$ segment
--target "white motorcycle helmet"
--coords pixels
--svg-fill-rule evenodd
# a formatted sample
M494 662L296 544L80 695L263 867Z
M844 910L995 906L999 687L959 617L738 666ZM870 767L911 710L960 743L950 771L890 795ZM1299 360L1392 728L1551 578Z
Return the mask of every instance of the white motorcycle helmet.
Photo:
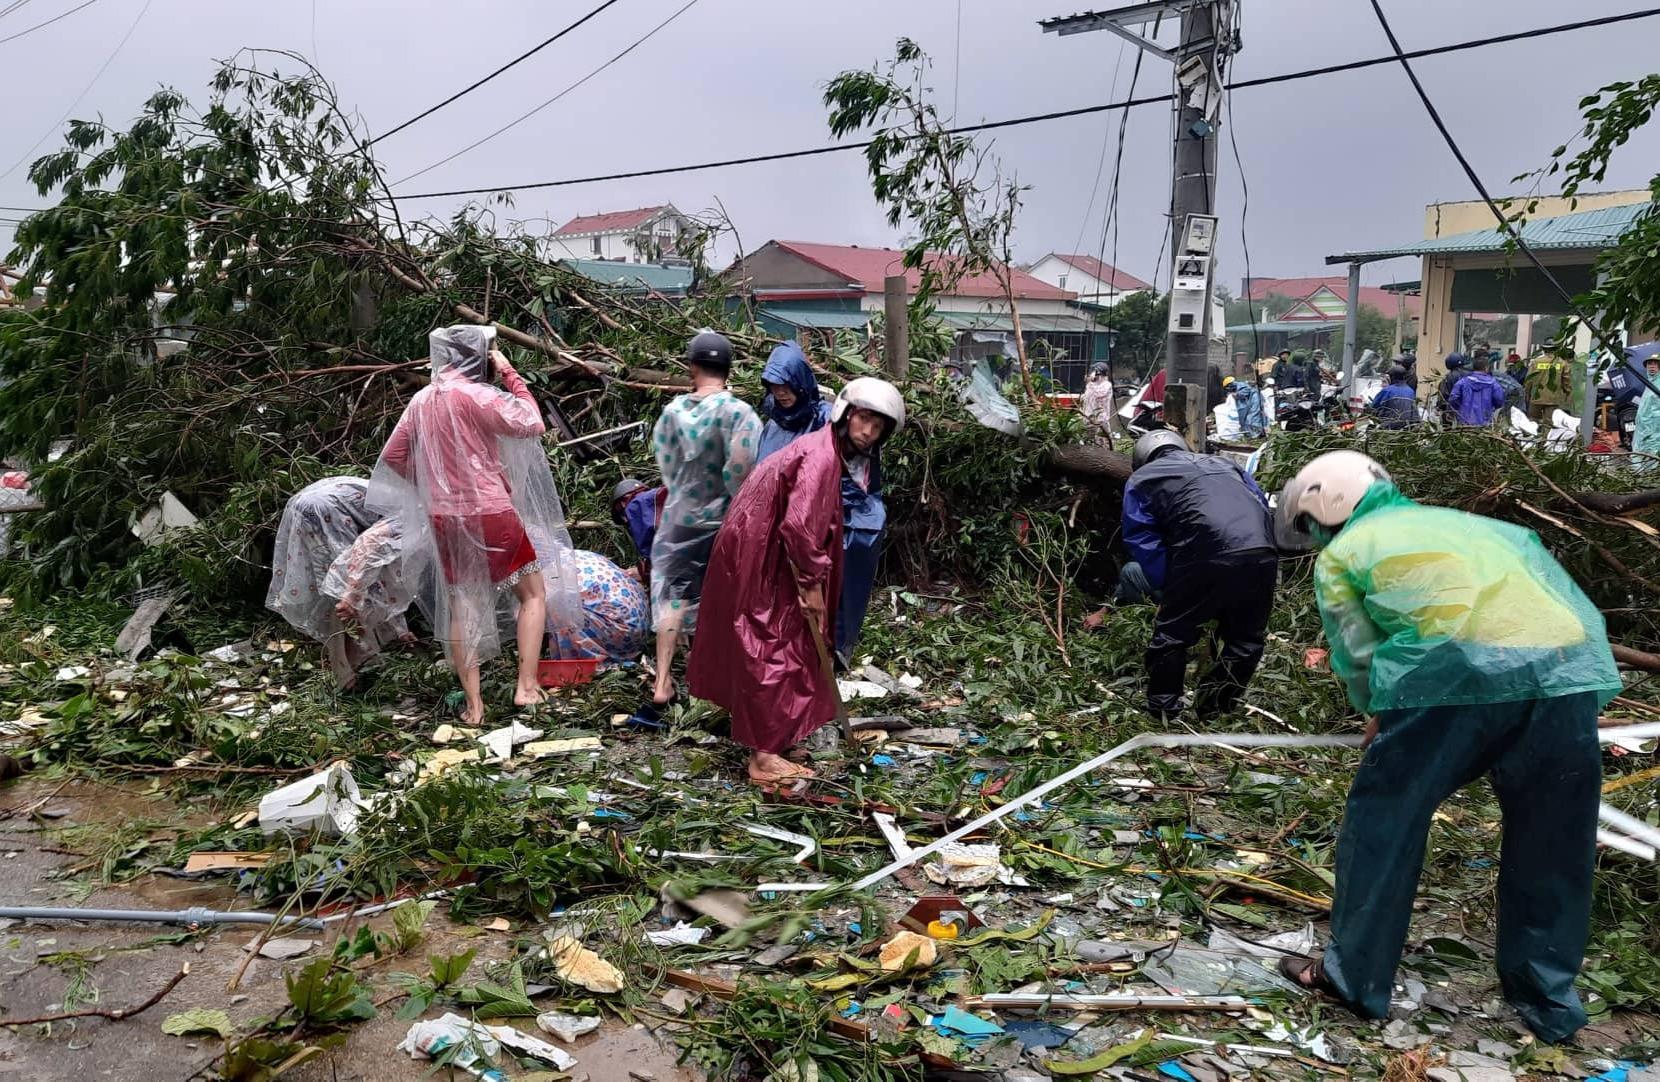
M901 393L894 385L876 377L859 377L846 384L832 405L830 420L833 425L841 422L850 408L855 407L873 411L889 419L892 423L884 439L897 435L905 427L905 406Z
M1378 462L1359 452L1345 450L1326 453L1309 462L1278 494L1275 519L1276 535L1284 548L1307 547L1313 540L1312 523L1334 533L1348 521L1359 502L1376 481L1391 481L1390 475Z

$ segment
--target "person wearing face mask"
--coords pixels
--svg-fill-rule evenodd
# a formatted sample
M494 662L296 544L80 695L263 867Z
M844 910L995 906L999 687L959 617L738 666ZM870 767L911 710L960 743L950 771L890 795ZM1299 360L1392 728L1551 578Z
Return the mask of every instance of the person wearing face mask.
M790 443L760 464L733 498L714 544L705 579L699 629L687 668L691 693L730 711L732 740L749 749L748 775L756 783L767 784L813 776L812 771L785 758L784 753L835 716L835 692L825 647L834 631L844 569L842 492L845 478L867 486L878 449L904 425L904 403L896 387L868 376L849 382L832 408L829 425Z

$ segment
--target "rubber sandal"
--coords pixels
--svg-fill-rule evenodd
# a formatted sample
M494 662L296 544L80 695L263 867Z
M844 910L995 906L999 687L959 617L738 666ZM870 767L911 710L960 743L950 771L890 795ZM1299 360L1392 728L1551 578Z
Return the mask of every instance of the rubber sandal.
M1312 957L1290 955L1280 958L1278 969L1281 976L1303 991L1324 996L1331 999L1341 1001L1340 995L1325 973L1323 966L1323 957Z

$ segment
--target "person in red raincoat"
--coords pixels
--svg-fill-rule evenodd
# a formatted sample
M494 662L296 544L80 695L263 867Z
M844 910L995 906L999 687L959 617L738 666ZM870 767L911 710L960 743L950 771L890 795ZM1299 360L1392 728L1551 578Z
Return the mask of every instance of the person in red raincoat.
M868 377L851 382L834 405L830 425L793 442L762 461L731 502L713 548L702 595L699 625L687 667L691 693L730 711L732 740L751 749L747 772L753 781L767 783L814 775L811 770L786 760L782 754L835 716L835 701L831 680L807 620L816 622L826 644L833 639L843 560L841 483L844 471L868 470L869 454L904 422L903 402L896 388Z

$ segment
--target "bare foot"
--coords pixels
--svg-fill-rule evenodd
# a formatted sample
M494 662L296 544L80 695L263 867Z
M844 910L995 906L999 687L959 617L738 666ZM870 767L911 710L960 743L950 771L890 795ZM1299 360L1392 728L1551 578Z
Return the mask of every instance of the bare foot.
M795 763L805 763L810 761L811 754L808 748L801 745L797 745L786 750L783 757L788 760Z
M460 714L459 719L463 727L478 729L482 728L484 719L484 708L482 702L475 705L471 704L466 705Z
M544 703L547 699L547 694L542 688L534 686L530 688L519 686L515 689L514 701L517 706L532 706Z
M816 777L816 773L809 768L795 764L774 753L753 752L748 763L748 773L751 781L766 784L796 779Z
M655 684L652 699L653 704L660 707L669 705L674 699L676 694L675 684L672 679L660 680Z

